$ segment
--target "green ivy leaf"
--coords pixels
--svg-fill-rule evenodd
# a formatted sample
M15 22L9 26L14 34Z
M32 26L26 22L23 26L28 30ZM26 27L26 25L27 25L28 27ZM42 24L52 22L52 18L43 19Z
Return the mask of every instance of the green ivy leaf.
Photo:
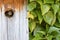
M28 14L27 18L34 19L34 15L31 14L31 12L27 12Z
M36 34L36 36L31 40L40 40L41 36L40 38L40 34Z
M37 24L33 21L32 20L29 24L30 31L33 32L34 28L35 30L36 25Z
M37 33L37 32L41 30L41 27L39 26L37 26L34 31L34 37Z
M29 40L32 40L34 37L29 31Z
M38 2L41 6L43 2L42 0L41 0L36 0L36 2Z
M42 16L43 15L44 15L49 11L50 7L49 5L43 4L45 5L41 5Z
M54 17L53 13L50 11L43 16L44 20L44 21L50 25L53 25L51 24Z
M43 19L42 13L39 11L37 11L38 18L40 25L42 23Z
M59 22L60 24L60 8L57 16Z
M46 33L47 33L49 29L49 25L47 23L46 25Z
M44 35L47 34L43 31L37 31L40 33Z
M60 40L60 34L56 36L56 40Z
M48 33L56 32L59 33L59 28L57 28L53 26L52 25L49 29Z
M54 25L56 21L56 15L53 15L54 17L52 21L51 25Z
M31 11L31 14L35 17L33 18L37 17L37 13L35 11Z
M44 3L52 3L50 4L54 3L54 0L44 0Z
M53 36L51 35L50 34L47 38L47 40L52 40Z
M57 4L53 4L52 7L54 11L55 16L56 14L57 13L59 9L59 5Z
M34 37L37 33L41 34L39 33L44 34L45 34L44 30L43 32L41 31L45 29L40 25L37 25L34 31ZM41 35L40 34L40 36L41 36Z
M34 1L36 0L30 0L30 2Z
M36 3L34 2L30 2L32 3L28 4L27 9L28 11L32 11L35 7L36 9Z
M43 35L45 35L45 32L44 31L41 31L37 32L37 33L33 39L34 40L43 40L43 38L44 40Z
M57 27L60 27L60 23L59 22L55 22L55 24L53 24Z

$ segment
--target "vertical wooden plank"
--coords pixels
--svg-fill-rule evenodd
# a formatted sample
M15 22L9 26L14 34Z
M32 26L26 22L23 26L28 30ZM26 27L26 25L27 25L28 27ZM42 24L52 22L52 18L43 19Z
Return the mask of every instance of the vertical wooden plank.
M24 22L25 26L24 24L25 28L25 34L26 32L25 37L26 39L24 40L29 40L29 34L28 23L27 12L27 5L24 5L23 10L24 10L25 20Z
M1 6L0 9L0 40L1 40L1 26L2 28L1 23Z
M29 36L28 25L27 13L27 9L26 6L27 8L26 4L27 0L24 0L24 3L22 0L23 5L24 6L20 7L20 12L19 10L20 14L19 17L20 15L20 40L29 40Z
M20 40L29 40L29 36L28 27L28 23L27 14L27 10L26 5L24 5L22 10L20 10L20 16L19 14L20 18Z
M8 25L7 23L8 26L7 30L8 28L7 35L8 35L7 38L8 36L7 40L19 40L19 14L17 10L15 10L13 17L9 18L10 17L7 17L8 21ZM13 7L14 5L12 4L14 4L13 0L4 0L5 8L5 9L9 9L7 8L15 9Z
M7 40L7 20L4 13L4 6L2 6L2 10L1 17L1 40Z
M15 40L20 40L19 37L19 10L16 10L15 15L15 20L14 18L15 22Z
M2 12L1 9L2 11L1 5L2 7L2 0L0 0L0 40L1 40L2 36L1 38L2 30L1 31L2 26L1 23L2 19L1 21L2 14L1 16Z
M14 16L12 18L8 18L8 40L19 40L19 11L17 10L15 10Z
M13 4L11 5L11 8L13 8L13 10L15 10L14 13L13 17L10 18L8 18L8 40L21 40L19 39L19 10L14 9L13 7L14 7L14 2L12 2ZM9 5L8 8L9 8ZM9 0L8 0L9 1ZM12 0L11 1L12 1ZM11 3L11 2L10 2Z
M7 21L5 16L4 13L4 9L3 2L2 1L4 0L0 0L0 40L7 40L7 24L6 26L7 22L5 21Z

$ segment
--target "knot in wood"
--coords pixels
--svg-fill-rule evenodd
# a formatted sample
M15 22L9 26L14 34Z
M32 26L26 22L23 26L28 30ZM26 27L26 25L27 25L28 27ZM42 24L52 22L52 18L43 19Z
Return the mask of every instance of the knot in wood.
M14 13L15 12L11 9L6 11L5 12L5 16L11 18L9 17L13 17Z

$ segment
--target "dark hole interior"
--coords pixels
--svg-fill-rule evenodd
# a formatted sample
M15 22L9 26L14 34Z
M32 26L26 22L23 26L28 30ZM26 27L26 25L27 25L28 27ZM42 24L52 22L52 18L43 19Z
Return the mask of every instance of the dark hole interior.
M14 13L14 11L12 9L10 10L5 11L5 16L11 18L9 17L13 17Z

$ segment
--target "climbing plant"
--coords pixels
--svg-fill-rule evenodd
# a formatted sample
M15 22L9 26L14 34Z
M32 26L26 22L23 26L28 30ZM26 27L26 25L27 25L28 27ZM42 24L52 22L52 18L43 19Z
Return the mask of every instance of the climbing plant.
M60 40L60 0L28 0L28 6L27 7L28 13L29 27L29 40Z

